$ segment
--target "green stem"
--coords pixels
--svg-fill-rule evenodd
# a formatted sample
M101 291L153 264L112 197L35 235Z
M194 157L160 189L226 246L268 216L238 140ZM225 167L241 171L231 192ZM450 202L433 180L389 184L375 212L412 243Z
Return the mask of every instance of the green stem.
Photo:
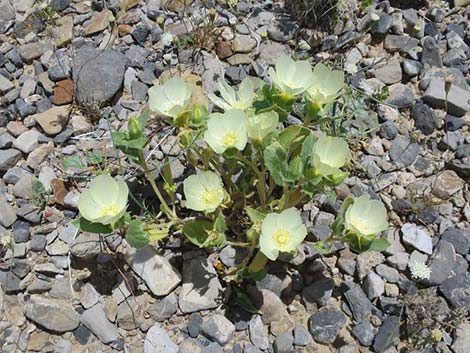
M159 200L161 204L160 208L163 213L170 219L174 219L177 220L178 216L174 213L171 212L169 207L163 196L160 192L157 185L156 184L152 174L146 162L142 151L140 151L139 154L139 163L143 169L146 176L155 194Z
M240 153L239 156L240 161L249 166L253 171L256 175L258 179L258 183L256 183L257 190L259 195L260 202L263 209L266 207L266 198L267 196L265 180L265 170L261 171L257 168L256 164L249 160Z

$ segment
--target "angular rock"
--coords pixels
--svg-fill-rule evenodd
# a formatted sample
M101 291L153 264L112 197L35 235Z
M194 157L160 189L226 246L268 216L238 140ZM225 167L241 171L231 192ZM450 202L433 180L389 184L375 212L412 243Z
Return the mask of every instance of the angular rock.
M459 274L446 280L439 288L441 292L450 304L455 308L464 308L470 311L470 272Z
M51 49L52 49L50 43L40 42L35 42L31 43L25 44L19 47L18 51L20 56L23 61L29 64L30 63L34 60L37 59L47 51Z
M455 84L452 84L446 98L445 80L438 78L432 78L423 96L423 100L432 107L441 109L445 109L447 99L447 105L448 113L457 116L461 116L470 110L470 92L467 90L460 87Z
M403 235L403 241L408 244L412 246L418 250L430 255L432 254L432 250L433 246L431 237L423 230L419 228L414 224L407 223L402 226L401 230Z
M106 316L103 304L99 303L89 309L84 311L81 317L81 322L94 334L104 343L107 344L116 341L119 337L119 333L117 327L108 320Z
M330 278L325 277L314 282L310 285L304 288L302 292L302 296L307 305L315 303L321 306L326 305L328 301L331 297L334 289L335 288L335 284L334 280Z
M374 339L375 335L374 328L370 322L368 321L362 321L354 326L352 330L352 335L359 341L361 345L366 346L370 346L372 343Z
M332 344L335 340L339 332L346 323L346 318L344 314L340 311L335 309L330 309L326 310L323 310L313 314L309 320L309 329L315 340L320 343L327 344Z
M406 167L412 164L415 160L418 155L420 148L419 144L412 142L409 137L403 136L397 136L394 140L389 152L390 158L400 167Z
M33 115L32 117L40 126L44 131L47 135L52 136L56 135L61 132L68 122L68 118L70 110L70 106L68 105L58 107L54 107L41 113Z
M126 60L125 56L116 50L107 49L102 51L88 45L84 45L79 49L74 58L73 67L73 78L75 90L75 97L80 104L89 105L99 105L109 100L121 89L123 82L125 70Z
M183 266L183 283L181 288L181 292L179 296L179 308L185 313L189 313L197 311L215 308L221 303L223 294L222 287L215 270L211 263L206 258L198 257L186 262Z
M178 308L178 300L176 294L171 293L165 297L157 302L151 305L148 309L148 311L153 320L160 322L165 321L176 313Z
M104 30L109 26L110 17L114 15L107 9L103 9L102 11L96 14L92 17L91 21L85 28L85 35L87 36L100 32Z
M402 72L399 60L394 57L387 62L383 67L379 68L374 71L375 77L381 81L386 84L393 84L402 81Z
M443 199L446 199L463 189L465 182L457 175L455 171L449 170L445 170L437 175L434 183L432 192L436 196Z
M451 347L453 352L458 353L469 353L470 351L470 323L466 320L459 324L455 332L455 338Z
M134 271L139 276L143 279L148 287L155 296L163 296L169 294L181 281L181 275L169 262L166 258L158 254L158 253L153 247L146 247L142 249L137 249L129 247L129 248L126 254L126 261Z
M144 353L177 353L179 350L178 346L171 340L164 328L162 328L159 323L155 323L147 332L143 347Z
M373 348L376 353L383 353L389 348L397 343L396 341L399 339L399 333L400 321L399 317L395 316L390 316L385 319L382 324L376 336L374 341Z
M15 166L15 165L20 159L22 155L21 152L15 149L9 149L5 150L0 150L0 171L7 171Z
M70 304L56 300L52 300L36 295L32 295L25 308L25 316L37 324L49 330L56 332L66 332L75 330L80 325L80 317Z
M224 315L216 314L212 316L202 324L202 333L207 337L223 346L228 342L235 331L235 327Z
M464 256L470 252L470 231L462 231L456 228L452 227L447 229L442 233L440 238L451 243L454 247L456 252Z
M451 274L456 265L456 255L455 250L452 244L444 240L441 240L438 245L432 257L430 258L429 265L431 269L431 273L430 278L428 282L432 285L439 285L443 283Z
M355 286L344 293L344 295L352 312L354 317L357 321L361 321L367 318L371 314L373 305L372 304L363 291L360 286Z
M269 345L269 338L266 326L265 327L260 315L254 315L249 323L249 327L250 341L257 347L262 350L268 349Z
M379 297L384 293L385 289L385 283L382 278L375 273L374 272L370 272L366 277L364 281L363 287L369 299L374 299Z
M248 286L247 291L253 302L253 303L258 310L262 317L263 322L267 324L284 319L288 316L285 304L282 301L276 294L269 290L265 289L259 289L254 286Z
M415 122L415 126L424 133L422 134L428 135L432 134L438 125L438 119L436 113L427 105L423 103L417 103L413 108L411 112L411 116Z
M292 350L294 339L293 335L291 331L287 331L277 336L275 340L273 345L274 351L274 353L290 353Z
M14 224L17 219L17 217L15 209L4 199L0 195L0 225L4 227L8 227Z

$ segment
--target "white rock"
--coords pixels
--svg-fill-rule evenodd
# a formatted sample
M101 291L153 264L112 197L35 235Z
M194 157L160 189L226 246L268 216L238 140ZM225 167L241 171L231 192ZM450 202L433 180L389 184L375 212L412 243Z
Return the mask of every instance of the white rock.
M144 353L177 353L179 349L177 345L172 341L165 330L156 322L148 331L144 343Z
M403 236L403 240L404 242L425 253L431 255L433 247L431 237L423 230L419 228L414 224L406 223L401 229Z

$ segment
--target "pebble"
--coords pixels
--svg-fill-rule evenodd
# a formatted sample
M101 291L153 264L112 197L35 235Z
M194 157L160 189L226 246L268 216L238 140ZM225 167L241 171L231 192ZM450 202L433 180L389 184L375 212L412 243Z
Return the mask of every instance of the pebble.
M103 342L103 343L108 344L118 339L119 333L117 327L108 320L105 313L103 304L99 303L84 311L81 316L81 322Z
M313 314L309 320L309 330L315 340L320 343L327 344L332 344L335 340L339 332L346 323L346 318L344 314L340 311L335 309L326 309Z
M402 226L401 230L403 235L403 241L407 244L412 246L418 250L430 255L432 254L433 245L431 237L423 230L419 228L415 225L410 223L407 223Z
M361 345L369 347L372 344L375 337L375 334L373 325L368 321L362 321L354 326L352 329L352 335L359 341Z
M164 328L162 328L159 323L155 323L148 331L145 338L143 349L144 353L177 353L179 350L178 346L171 340Z
M210 339L215 341L223 346L228 342L235 331L235 327L224 315L215 314L205 321L203 323L201 327L203 334Z
M251 343L260 349L264 350L268 349L269 345L269 338L267 330L263 323L260 315L254 315L251 319L249 323L249 329L250 339Z
M374 341L373 346L374 351L378 353L382 353L392 346L396 344L399 337L400 319L396 316L390 316L385 319L382 324L376 336Z
M62 106L54 107L48 110L38 114L33 115L32 117L36 122L48 136L53 136L59 134L67 124L70 108L69 104Z

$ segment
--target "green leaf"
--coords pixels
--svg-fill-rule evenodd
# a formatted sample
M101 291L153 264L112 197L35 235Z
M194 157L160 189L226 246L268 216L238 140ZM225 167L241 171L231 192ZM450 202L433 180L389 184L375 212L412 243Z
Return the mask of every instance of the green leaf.
M248 294L238 288L234 288L234 294L235 298L234 298L237 303L241 308L249 313L256 314L258 314L258 310L254 305L251 299L248 295Z
M109 225L104 225L100 223L94 223L89 221L82 217L81 217L71 222L73 225L83 232L93 233L100 234L109 234L113 232L113 228Z
M301 159L307 167L310 163L312 156L313 147L317 139L314 135L310 134L305 139L302 144Z
M331 253L335 248L333 244L332 243L328 243L321 241L317 241L319 242L311 243L311 244L316 251L323 255L326 255Z
M389 241L383 238L377 238L373 240L368 250L372 251L372 250L381 252L388 248L391 244Z
M168 236L170 228L168 225L164 224L165 225L156 225L151 227L147 229L146 230L149 240L154 241L159 241L163 239Z
M263 221L266 216L266 213L264 213L255 209L250 207L246 207L245 210L252 223L260 222Z
M88 164L95 165L101 164L103 161L103 157L99 152L93 151L89 151L86 155L86 157Z
M143 248L149 244L149 239L147 234L144 229L144 224L139 220L134 220L129 223L126 234L126 238L128 242L132 247L139 248Z
M223 244L225 240L225 234L214 231L212 222L205 220L195 220L185 223L183 227L183 232L186 236L191 242L199 247L203 248L204 247L219 246Z
M76 155L72 155L74 156L69 156L65 158L60 162L61 166L64 170L71 169L85 169L87 168L87 164L78 156Z
M334 233L339 234L343 232L344 226L345 214L348 208L354 203L354 199L350 196L343 201L343 202L337 215L335 220L332 225L332 229Z
M219 233L225 233L225 232L227 229L227 227L224 215L223 214L220 210L214 222L214 231L218 232Z
M285 150L292 151L295 149L294 145L303 142L305 138L311 134L310 130L302 126L296 125L291 125L285 129L279 134L278 139L279 143L283 146Z
M287 153L281 145L276 141L269 146L265 149L264 154L264 158L265 164L272 176L277 185L283 185L284 179L284 174L288 168L287 163Z

